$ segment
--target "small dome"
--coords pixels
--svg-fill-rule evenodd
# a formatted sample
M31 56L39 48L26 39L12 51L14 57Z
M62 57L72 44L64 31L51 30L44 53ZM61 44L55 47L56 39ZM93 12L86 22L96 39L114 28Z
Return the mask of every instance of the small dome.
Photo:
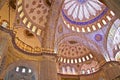
M89 53L91 51L86 48L86 47L75 41L66 41L68 42L64 42L59 45L58 52L59 54L65 57L75 58L76 57L81 57Z

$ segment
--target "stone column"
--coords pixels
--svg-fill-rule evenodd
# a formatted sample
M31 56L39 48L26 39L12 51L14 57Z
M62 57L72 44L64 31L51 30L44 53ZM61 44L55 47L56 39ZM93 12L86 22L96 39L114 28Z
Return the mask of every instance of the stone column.
M55 56L51 55L44 55L43 53L43 57L41 58L43 58L40 63L40 80L57 80L57 71L55 59Z

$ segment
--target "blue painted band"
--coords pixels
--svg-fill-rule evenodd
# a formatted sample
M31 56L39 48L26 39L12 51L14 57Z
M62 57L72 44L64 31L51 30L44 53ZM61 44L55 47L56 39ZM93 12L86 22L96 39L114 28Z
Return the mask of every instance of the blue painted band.
M108 8L106 7L101 14L96 17L95 18L85 22L77 22L72 20L68 18L66 14L65 14L63 10L62 9L62 14L65 19L72 24L79 25L86 25L91 24L103 17L107 12L108 10Z

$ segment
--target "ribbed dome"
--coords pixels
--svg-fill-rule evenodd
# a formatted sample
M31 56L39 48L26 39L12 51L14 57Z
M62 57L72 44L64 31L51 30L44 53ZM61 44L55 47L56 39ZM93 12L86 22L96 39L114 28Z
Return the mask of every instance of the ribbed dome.
M89 32L97 30L101 28L109 22L115 14L111 11L102 3L98 0L65 0L62 7L62 17L63 21L67 27L73 31L80 32Z
M101 12L103 11L102 8L103 4L97 0L65 0L64 5L65 3L64 8L64 10L67 10L63 12L65 12L66 15L70 16L74 19L82 20L89 19L90 19L90 18L92 14L95 18L98 14L96 14L100 11ZM99 15L100 14L102 13L99 13Z

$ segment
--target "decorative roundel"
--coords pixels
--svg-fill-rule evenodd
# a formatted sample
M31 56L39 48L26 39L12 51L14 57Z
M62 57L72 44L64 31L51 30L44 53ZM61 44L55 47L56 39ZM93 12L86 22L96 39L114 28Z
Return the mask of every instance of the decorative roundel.
M105 19L102 17L106 17L104 16L108 15L108 9L105 5L98 0L65 0L62 8L62 16L63 20L67 27L73 30L73 31L82 32L89 32L97 30L98 27L98 29L100 28L104 25L102 25L102 21L101 19ZM108 16L109 18L110 21L112 19L110 18L112 17ZM107 21L103 21L104 22L103 24Z
M64 42L59 45L58 52L59 54L65 57L74 58L81 57L89 53L90 52L86 47L75 41L67 41L69 42Z
M78 0L81 4L86 2L88 0Z
M96 42L97 41L101 41L102 39L102 35L100 34L96 34L95 37Z

